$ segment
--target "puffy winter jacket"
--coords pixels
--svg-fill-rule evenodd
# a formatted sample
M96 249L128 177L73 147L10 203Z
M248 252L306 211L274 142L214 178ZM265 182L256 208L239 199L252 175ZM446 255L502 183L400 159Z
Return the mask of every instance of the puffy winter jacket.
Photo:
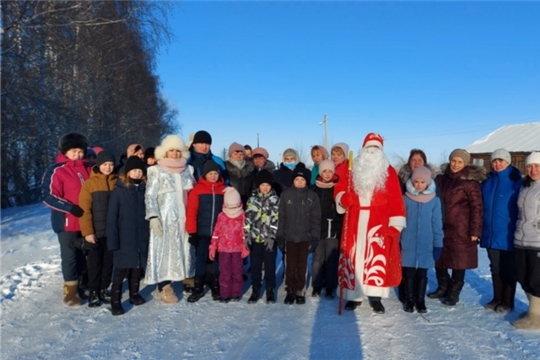
M208 160L212 160L218 164L219 168L219 173L225 185L229 185L229 176L227 170L223 161L220 157L213 155L210 151L206 154L201 154L196 152L192 146L190 149L190 157L188 160L188 164L194 168L194 176L195 180L199 181L200 180L204 165Z
M252 191L253 185L256 175L255 167L252 162L247 161L241 169L229 161L226 161L225 164L229 176L230 186L234 187L240 194L242 203L245 209L245 207Z
M197 234L200 236L211 237L213 232L218 215L222 210L224 191L226 187L221 178L215 183L209 182L203 176L189 193L188 198L186 220L186 229L189 234Z
M211 246L215 247L218 252L224 252L228 253L241 252L245 248L244 239L244 226L245 216L243 213L235 218L229 218L225 213L221 212L218 216L215 229L214 230L211 241Z
M537 180L532 183L530 187L522 187L519 194L518 201L518 208L519 212L515 235L514 245L516 247L528 249L540 249L540 180Z
M116 174L105 175L100 172L98 167L93 166L90 177L83 185L79 197L79 206L84 210L84 214L79 220L82 237L93 234L98 238L106 237L106 223L109 199L112 191L116 187L117 178Z
M289 169L282 162L277 170L273 174L274 182L273 187L279 197L281 193L285 190L292 187L293 183L293 170ZM295 167L305 167L305 163L299 162Z
M267 244L268 240L275 240L277 232L279 218L278 214L279 208L279 198L273 189L269 193L265 195L258 191L251 196L248 201L245 213L245 237L256 243L263 243Z
M522 183L522 179L521 172L513 166L509 166L505 170L498 172L492 170L489 177L481 184L483 204L483 219L482 234L480 240L480 247L509 251L513 250L514 236L518 214L517 201L518 196Z
M279 221L277 238L284 237L286 241L291 241L297 243L311 240L313 238L320 239L321 231L321 211L319 198L311 189L305 188L300 189L293 187L286 190L281 194L279 206Z
M321 188L316 185L313 190L317 195L319 197L321 210L321 232L320 239L333 238L341 239L341 234L343 218L343 215L337 213L336 205L333 198L334 192L334 187L328 188Z

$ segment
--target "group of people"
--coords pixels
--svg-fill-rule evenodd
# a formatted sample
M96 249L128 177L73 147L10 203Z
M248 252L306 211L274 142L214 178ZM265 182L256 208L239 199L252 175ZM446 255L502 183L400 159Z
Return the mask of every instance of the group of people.
M89 151L87 138L77 133L66 134L60 139L58 161L45 173L43 184L44 202L52 208L51 219L60 244L64 282L64 302L70 306L81 305L81 274L86 270L88 281L88 306L93 307L110 302L113 315L122 315L122 284L127 278L130 302L139 306L147 301L139 294L140 282L157 285L152 295L164 303L179 302L171 283L183 280L188 302L195 303L205 295L204 287L208 283L213 300L224 302L240 300L245 279L243 271L248 257L252 288L248 303L258 303L264 290L267 303L275 303L277 247L283 256L286 292L285 304L305 304L308 255L313 253L311 296L332 299L339 293L345 298L345 310L355 310L366 297L375 314L386 312L381 300L396 286L405 312L426 311L427 270L435 266L438 288L427 296L450 306L457 304L465 279L465 270L478 267L478 245L487 248L495 294L485 308L504 314L513 309L517 281L521 284L530 301L529 308L514 324L518 329L540 328L540 152L534 152L527 157L525 178L512 164L509 152L501 148L492 154L492 169L487 177L484 168L470 165L470 155L461 148L450 153L449 162L438 169L428 163L424 151L413 149L406 164L397 171L385 157L383 136L373 133L367 135L357 156L349 161L349 146L338 142L329 151L319 144L311 148L312 168L308 169L293 148L287 148L277 169L265 148L231 143L226 161L211 153L212 136L206 131L198 131L187 146L181 137L168 134L155 149L135 144L129 146L124 160L118 165L112 153L97 147Z

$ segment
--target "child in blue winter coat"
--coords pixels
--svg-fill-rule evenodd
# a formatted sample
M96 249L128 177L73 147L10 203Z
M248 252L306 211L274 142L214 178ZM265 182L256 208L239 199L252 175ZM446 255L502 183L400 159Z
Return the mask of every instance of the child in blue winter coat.
M401 232L401 249L403 272L403 281L405 288L405 301L402 308L407 312L413 312L414 306L420 314L427 311L425 304L425 296L427 284L427 271L440 256L443 242L442 219L441 201L436 195L436 186L431 177L431 172L425 165L415 169L411 177L406 184L407 191L403 197L405 202L407 227Z

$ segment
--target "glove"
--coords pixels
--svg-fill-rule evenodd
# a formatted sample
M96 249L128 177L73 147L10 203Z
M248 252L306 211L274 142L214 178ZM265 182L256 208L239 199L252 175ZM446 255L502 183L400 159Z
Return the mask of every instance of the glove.
M242 249L241 256L242 258L246 258L250 253L250 251L246 248L245 247Z
M310 239L309 250L308 248L309 253L313 253L318 245L319 239L315 237L314 237Z
M286 241L284 237L277 237L276 240L279 248L284 255L286 252Z
M94 250L98 249L99 245L97 244L93 244L86 241L82 238L71 239L70 246L72 248L79 249L83 251Z
M343 194L340 199L339 202L342 207L347 209L348 208L358 201L356 195L350 192L347 192Z
M213 261L215 258L217 249L216 246L212 245L210 245L209 248L209 259Z
M163 237L163 230L161 222L159 218L155 217L150 219L150 227L155 236L161 237L162 235Z
M188 241L192 246L197 246L199 242L199 240L197 234L189 234Z
M84 212L84 210L77 205L73 205L71 209L70 208L70 213L76 217L79 218L83 216Z
M433 250L433 257L435 261L438 261L440 258L442 251L442 247L434 247Z
M266 250L269 251L273 251L275 247L275 241L273 239L269 239L268 241L267 239L266 246Z

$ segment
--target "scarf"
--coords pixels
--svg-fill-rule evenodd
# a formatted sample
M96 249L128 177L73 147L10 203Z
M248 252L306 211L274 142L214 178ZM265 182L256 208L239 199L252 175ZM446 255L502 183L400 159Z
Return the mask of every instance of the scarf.
M185 158L173 159L168 158L164 158L157 161L157 164L163 168L167 171L171 173L179 174L183 172L186 168L187 161Z
M246 161L244 160L241 161L233 159L229 159L229 162L238 168L241 169L246 165Z
M416 202L422 203L426 203L433 199L436 195L435 192L436 186L434 181L432 180L429 185L424 191L420 192L415 188L410 178L405 185L407 190L405 194L408 197L412 200Z
M322 177L319 175L316 180L315 183L316 186L322 189L326 189L334 187L337 182L338 178L336 175L334 175L330 182L324 182L322 181Z

